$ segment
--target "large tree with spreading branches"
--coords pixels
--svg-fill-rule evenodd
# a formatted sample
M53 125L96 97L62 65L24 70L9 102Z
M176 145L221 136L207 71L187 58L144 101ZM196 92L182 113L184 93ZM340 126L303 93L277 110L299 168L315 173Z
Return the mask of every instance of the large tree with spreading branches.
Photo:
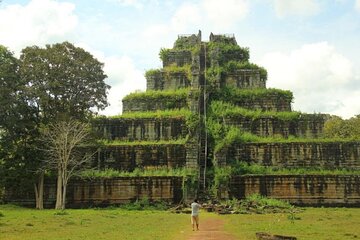
M40 129L51 129L52 124L62 121L78 120L87 123L97 110L103 110L107 105L107 92L110 87L105 82L106 76L103 70L103 64L88 52L67 42L50 45L43 47L33 46L23 49L19 59L15 58L11 52L4 47L0 47L0 124L0 137L1 141L0 152L0 174L10 176L10 171L19 168L17 172L22 175L28 173L36 179L35 190L38 208L42 208L42 191L44 180L44 172L48 166L44 156L44 152L42 147L43 141ZM63 184L60 171L58 168L58 195L57 199L62 199ZM57 202L56 207L61 209L61 202Z
M48 45L44 48L34 46L23 49L21 53L19 73L22 80L26 82L26 88L29 99L28 104L37 110L37 118L44 129L51 124L73 120L86 121L92 116L95 110L102 110L108 105L107 100L107 91L110 87L104 82L106 76L103 70L103 64L96 59L88 52L68 42L64 42L58 44ZM67 183L67 179L63 177L64 169L58 164L57 173L57 195L56 208L59 209L63 208L66 188L63 183ZM42 189L41 184L44 182L39 181L38 192ZM50 131L55 131L55 128L50 128ZM48 165L44 162L45 167Z

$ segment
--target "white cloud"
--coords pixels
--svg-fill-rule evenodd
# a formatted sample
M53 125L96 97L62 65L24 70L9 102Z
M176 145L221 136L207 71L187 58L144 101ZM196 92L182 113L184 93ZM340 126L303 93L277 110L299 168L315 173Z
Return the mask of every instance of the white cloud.
M355 3L355 9L359 11L360 13L360 0L356 0Z
M317 43L304 45L300 48L288 53L282 53L278 52L266 54L260 63L268 70L269 77L267 87L272 87L291 90L294 94L295 101L293 105L294 110L299 110L305 112L321 112L339 115L347 118L356 114L360 113L360 106L354 103L360 102L360 95L358 94L360 87L357 82L352 64L347 58L337 52L335 48L326 42ZM350 84L354 87L349 89Z
M139 9L143 8L143 3L141 1L137 0L116 0L116 2L117 2L124 6L132 6Z
M145 6L150 5L156 5L156 6L160 5L160 4L159 0L106 0L112 2L116 2L123 6L128 7L133 7L137 9L143 9ZM168 4L169 4L169 2L165 1L167 2L163 2L161 3Z
M114 115L122 113L122 104L121 100L128 94L137 90L146 90L146 81L143 73L136 68L131 58L125 56L121 57L113 56L103 58L101 61L105 62L104 71L108 76L107 83L112 86L107 97L110 104L110 106L100 113L106 115Z
M18 5L9 5L1 9L0 10L0 43L12 49L17 54L25 47L31 45L40 45L61 40L67 40L77 25L78 22L77 17L73 12L76 6L73 3L59 2L52 0L32 0L26 6Z
M107 56L101 51L92 48L85 43L77 44L77 46L82 48L89 52L96 58L101 62L104 63L104 72L109 77L105 80L107 84L111 86L111 88L107 96L110 106L104 110L99 112L100 114L107 115L119 115L122 111L122 99L128 94L135 91L139 90L144 91L146 88L146 81L143 73L135 67L135 65L132 59L126 56L118 57L120 56Z
M190 3L185 3L179 7L173 16L171 20L171 29L179 32L184 31L190 26L199 25L199 22L200 24L202 19L201 14L201 10L200 10L198 5Z
M203 0L197 3L191 2L185 2L180 5L172 16L169 22L148 26L143 32L143 36L147 41L149 43L163 43L173 41L173 37L180 33L195 33L200 29L210 29L213 31L223 31L235 25L239 21L245 18L249 12L250 4L248 0L224 0L220 1L216 0Z
M292 15L305 16L309 16L316 15L320 10L320 5L318 1L316 0L274 0L274 5L276 13L278 17L284 17Z
M235 24L240 20L246 17L249 12L249 2L246 0L221 0L223 1L215 0L202 0L202 6L206 13L208 18L215 27L221 27L222 29L227 28Z

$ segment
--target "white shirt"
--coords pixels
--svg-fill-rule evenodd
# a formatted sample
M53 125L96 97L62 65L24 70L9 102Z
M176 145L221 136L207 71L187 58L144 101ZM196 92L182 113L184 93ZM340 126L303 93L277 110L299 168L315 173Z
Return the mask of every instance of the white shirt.
M200 204L199 204L195 202L194 201L191 205L192 212L191 215L194 216L198 216L200 207Z

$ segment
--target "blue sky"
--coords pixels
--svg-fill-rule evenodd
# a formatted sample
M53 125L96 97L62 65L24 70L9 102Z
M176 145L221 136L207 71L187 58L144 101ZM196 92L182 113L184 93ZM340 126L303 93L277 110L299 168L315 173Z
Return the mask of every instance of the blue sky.
M111 106L101 113L108 115L115 115L121 112L121 99L128 93L139 90L145 91L146 82L143 73L150 68L157 68L162 66L157 55L161 47L171 47L178 34L197 33L201 28L203 40L207 42L210 31L217 34L234 33L239 45L250 47L251 61L267 68L269 75L267 85L269 87L291 90L295 97L293 105L294 110L311 113L318 112L334 114L347 118L360 114L360 0L191 0L187 1L133 0L16 0L3 0L0 4L0 44L5 45L17 55L26 46L68 41L89 51L101 61L105 63L104 69L108 76L107 82L112 86L108 96Z

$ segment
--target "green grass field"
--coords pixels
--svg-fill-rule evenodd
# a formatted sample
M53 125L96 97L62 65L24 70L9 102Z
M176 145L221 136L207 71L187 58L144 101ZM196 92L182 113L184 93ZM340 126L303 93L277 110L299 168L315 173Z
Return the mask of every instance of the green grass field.
M263 214L241 215L233 215L219 216L226 221L225 229L241 240L249 240L256 239L255 234L257 232L265 232L280 235L294 236L301 240L335 240L360 239L360 208L306 208L303 212L297 213L293 215L287 213L281 214Z
M163 240L186 240L192 232L188 214L175 214L164 211L132 211L115 208L111 209L88 209L59 211L53 210L38 210L23 208L7 205L0 205L0 240L6 240L25 239L29 240L34 239L38 240L45 239L70 240L83 239L110 239ZM296 236L299 240L306 239L319 240L360 239L360 208L307 208L302 212L291 215L287 213L275 214L217 215L213 213L201 213L202 223L207 217L223 219L225 223L225 230L240 239L248 240L255 239L255 232L266 232L275 234Z
M131 211L119 209L104 209L98 210L94 209L66 210L64 215L62 211L50 210L36 210L4 205L0 206L0 239L3 240L36 240L47 240L51 239L62 240L81 240L98 240L105 239L110 240L114 239L129 240L148 240L152 239L167 240L176 238L182 235L186 238L186 234L190 233L190 216L183 214L175 214L164 211Z

